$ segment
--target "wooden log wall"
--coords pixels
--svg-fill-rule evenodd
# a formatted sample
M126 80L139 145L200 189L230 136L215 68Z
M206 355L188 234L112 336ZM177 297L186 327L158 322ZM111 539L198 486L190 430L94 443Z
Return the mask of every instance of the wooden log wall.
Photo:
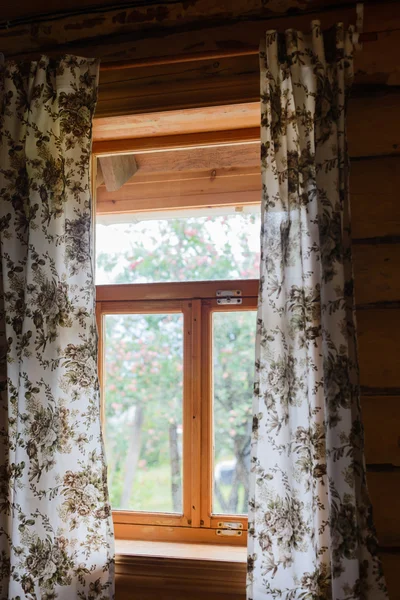
M117 60L132 61L128 68L101 71L97 119L100 126L103 117L112 118L116 116L203 106L214 106L258 101L258 57L252 49L266 29L307 28L311 18L319 18L325 28L340 20L346 23L355 22L355 9L351 2L336 2L332 10L328 2L293 0L202 0L157 3L122 2L118 8L98 8L92 13L93 0L79 3L67 0L64 9L76 13L29 18L31 2L10 3L2 18L11 20L6 27L0 22L1 51L16 59L34 57L39 53L58 54L63 52L102 57L104 65ZM352 160L351 185L355 276L362 399L366 437L366 459L368 467L368 480L391 600L400 600L400 513L398 509L400 490L400 200L400 2L366 2L364 28L366 41L355 62L355 85L348 118L350 152ZM122 557L118 562L120 597L129 597L133 587L140 598L156 598L152 585L165 598L201 598L207 594L210 600L244 599L244 565L227 560L212 567L206 562L187 561L175 578L168 562L137 560L135 564ZM207 182L218 171L211 165L203 171ZM120 137L130 138L129 127ZM209 585L200 582L209 573ZM191 580L197 589L191 589Z

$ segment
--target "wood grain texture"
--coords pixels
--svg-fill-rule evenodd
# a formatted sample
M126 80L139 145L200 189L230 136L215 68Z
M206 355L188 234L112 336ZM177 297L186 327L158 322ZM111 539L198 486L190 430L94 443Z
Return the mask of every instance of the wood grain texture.
M270 0L266 3L259 0L253 0L247 1L241 0L209 2L211 0L195 0L191 2L190 12L186 2L177 2L178 7L167 1L155 3L153 11L143 11L143 3L133 0L118 0L118 10L124 9L123 5L127 4L125 15L120 17L119 21L133 21L141 16L140 22L144 24L155 19L159 22L163 22L167 25L168 19L189 17L194 12L200 16L206 14L210 16L223 16L227 19L232 18L238 14L252 14L261 10L265 16L284 12L288 10L301 12L314 9L325 9L332 5L336 6L350 4L353 0L310 0L306 3L302 0ZM21 0L17 3L8 3L2 12L0 22L21 19L27 20L33 16L40 16L51 13L53 17L59 13L78 12L83 13L103 7L103 11L108 10L114 14L116 10L109 0L61 0L51 10L46 0L36 0L34 4L28 0Z
M185 559L181 556L173 558L126 555L117 554L116 565L116 573L117 599L122 600L130 600L137 598L148 600L160 599L165 600L185 600L189 597L195 600L204 600L205 596L209 600L245 600L246 561L230 560L228 551L226 560ZM381 552L384 569L391 600L400 600L400 587L398 583L398 576L400 565L400 553L389 550ZM187 553L190 557L193 551L189 548Z
M307 30L311 19L310 15L298 14L272 20L266 18L288 3L236 0L230 3L226 0L196 0L189 3L178 2L136 7L128 9L119 8L113 11L78 15L31 25L25 24L0 31L1 50L9 57L36 56L40 53L59 54L66 52L112 60L131 59L143 62L143 66L101 73L97 116L119 115L186 107L217 105L259 99L259 72L257 50L259 40L266 30L276 27L282 30L292 27ZM357 53L355 61L356 84L396 86L400 81L397 57L400 46L400 7L395 3L386 2L365 7L364 31L373 33L362 52ZM327 13L313 14L313 18L320 17L325 28L339 21L346 23L355 22L354 7L344 7ZM202 59L206 52L237 52L239 56ZM173 64L148 65L146 60L172 60ZM254 48L254 54L240 56L249 48ZM302 4L310 9L310 2ZM291 4L297 0L287 0Z
M353 257L355 288L355 299L357 305L369 303L400 301L400 244L366 244L358 244L353 246Z
M165 600L187 599L202 600L206 597L211 600L244 600L245 595L246 563L214 561L197 559L177 559L142 557L121 557L116 559L116 594L119 600L135 598L148 600L158 598Z
M400 330L400 309L372 309L357 311L360 376L361 386L368 388L394 388L400 385L400 359L398 335Z
M379 542L381 546L394 547L400 546L400 512L398 509L398 499L400 491L400 470L391 472L371 472L367 474L367 482L373 507L374 518Z
M258 149L259 131L259 118L257 102L253 101L246 105L241 104L239 108L225 106L219 109L221 115L227 114L227 118L221 116L221 130L208 132L204 131L210 109L196 110L193 114L191 110L174 111L164 119L158 119L156 129L160 136L152 136L148 123L151 118L148 114L142 118L128 119L120 135L129 137L112 142L106 139L111 131L101 118L94 152L112 153L120 151L125 153L134 152L139 155L143 151L149 152L157 148L174 152L173 148L188 148L187 152L195 152L192 146L222 143L225 135L225 143L240 141L248 145L248 149L241 147L239 156L233 159L238 166L242 155L245 160L244 164L259 165ZM349 151L351 158L369 157L400 154L400 120L398 109L400 101L400 88L393 88L389 90L379 90L369 96L358 96L350 99L348 114L348 131ZM240 115L243 111L246 116L239 122L241 128L234 131L235 113ZM175 117L180 134L168 135L171 130L171 123ZM135 122L142 126L145 136L137 137L135 130ZM157 165L159 170L168 171L172 167ZM247 157L248 153L252 153L252 157ZM196 143L197 134L200 142ZM118 117L117 124L122 120ZM218 127L215 121L213 127ZM152 109L147 106L147 111Z
M388 553L382 552L381 554L383 565L385 575L389 593L390 600L400 600L400 587L399 583L400 563L400 552L394 553Z
M138 167L134 155L115 155L113 156L102 156L98 158L99 166L98 170L101 174L101 180L104 182L105 188L108 192L115 192L121 188L128 181L132 178L137 171Z
M9 26L2 36L7 44L6 50L8 54L27 54L45 48L47 53L62 52L66 49L92 50L94 54L103 58L120 57L122 51L126 57L132 56L136 59L166 53L164 48L168 48L167 54L200 51L205 51L210 48L221 47L224 37L221 33L221 25L236 27L226 40L231 48L245 43L245 34L253 47L257 46L260 35L267 29L282 26L281 16L290 8L324 9L323 2L310 0L306 4L300 0L271 0L267 3L260 0L216 0L194 0L190 2L162 2L149 5L132 2L133 6L125 10L120 8L98 11L94 15L81 9L81 14L58 18L42 19L36 24L23 23ZM344 6L324 14L324 23L326 28L341 20L347 24L355 21L355 8ZM368 9L365 20L365 31L387 30L387 18L383 17L379 28L380 12L372 5ZM284 27L309 28L310 15L288 15ZM214 36L197 34L206 28L214 31ZM156 44L161 36L164 40L164 44ZM392 29L396 14L392 14ZM275 14L279 18L270 20Z
M254 102L259 100L259 65L257 56L245 56L236 58L206 59L189 63L185 62L155 67L148 66L124 71L117 71L118 76L105 73L100 79L99 98L96 111L97 118L138 113L166 111L177 109ZM377 65L373 68L379 68L379 74L371 73L371 68L366 64L364 70L355 76L355 94L360 83L364 86L360 91L367 92L378 84L391 89L386 80L391 76L394 89L398 83L398 71L394 68L389 72ZM392 46L392 52L398 52L400 47L400 36ZM379 48L376 48L377 56L381 56Z
M361 401L363 420L365 431L365 455L367 464L392 464L400 467L400 396L378 396L374 397L362 396Z
M371 160L351 161L350 186L352 213L352 231L354 239L393 236L400 236L400 156L387 157L377 157Z
M259 102L230 105L207 107L201 109L191 108L180 111L166 111L110 117L95 117L93 127L93 140L97 142L109 140L145 138L152 136L162 136L183 134L208 133L215 131L223 131L245 129L259 126L260 114Z
M398 110L400 94L396 93L389 93L381 95L376 95L354 98L349 102L348 117L347 122L349 153L351 157L378 156L388 154L396 154L400 152L400 119Z

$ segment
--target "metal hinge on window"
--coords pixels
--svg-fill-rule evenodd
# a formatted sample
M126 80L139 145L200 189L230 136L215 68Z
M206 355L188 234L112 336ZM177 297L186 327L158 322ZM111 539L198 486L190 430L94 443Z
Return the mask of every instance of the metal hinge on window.
M241 290L219 290L216 292L217 300L217 304L221 305L234 304L238 305L242 304Z
M220 536L234 536L238 537L242 536L243 530L243 524L236 522L218 522L218 528L215 533Z

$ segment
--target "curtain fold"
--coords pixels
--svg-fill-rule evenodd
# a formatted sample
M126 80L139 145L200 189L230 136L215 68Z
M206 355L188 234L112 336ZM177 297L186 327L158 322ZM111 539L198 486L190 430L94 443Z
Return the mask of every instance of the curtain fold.
M283 37L274 31L268 32L260 54L261 72L261 110L262 212L260 291L258 314L249 521L248 597L253 600L378 600L387 598L386 586L377 552L377 545L366 481L363 434L359 400L358 367L350 242L350 222L347 149L345 120L347 100L353 77L352 27L348 32L339 24L331 34L323 36L319 22L313 22L310 36L289 29Z
M57 61L46 58L30 63L5 63L0 66L0 270L0 574L0 598L104 600L113 597L113 533L100 422L94 280L93 276L90 171L92 120L96 103L99 65L97 61L67 56Z

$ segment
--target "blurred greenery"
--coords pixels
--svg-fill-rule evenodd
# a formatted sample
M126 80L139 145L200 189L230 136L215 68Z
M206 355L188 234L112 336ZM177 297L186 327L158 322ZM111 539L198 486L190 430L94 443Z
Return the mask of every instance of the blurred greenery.
M105 321L105 385L106 417L105 436L109 473L109 487L113 508L162 512L182 512L182 456L183 318L181 314L130 314L126 315L107 315ZM97 269L107 274L114 283L225 279L258 277L258 254L249 250L249 234L260 221L257 215L234 215L227 217L174 219L159 221L156 226L147 222L109 226L129 232L130 248L121 252L111 252L105 247L97 248ZM215 312L213 346L214 368L215 494L213 505L214 513L247 513L247 479L254 358L255 311Z

